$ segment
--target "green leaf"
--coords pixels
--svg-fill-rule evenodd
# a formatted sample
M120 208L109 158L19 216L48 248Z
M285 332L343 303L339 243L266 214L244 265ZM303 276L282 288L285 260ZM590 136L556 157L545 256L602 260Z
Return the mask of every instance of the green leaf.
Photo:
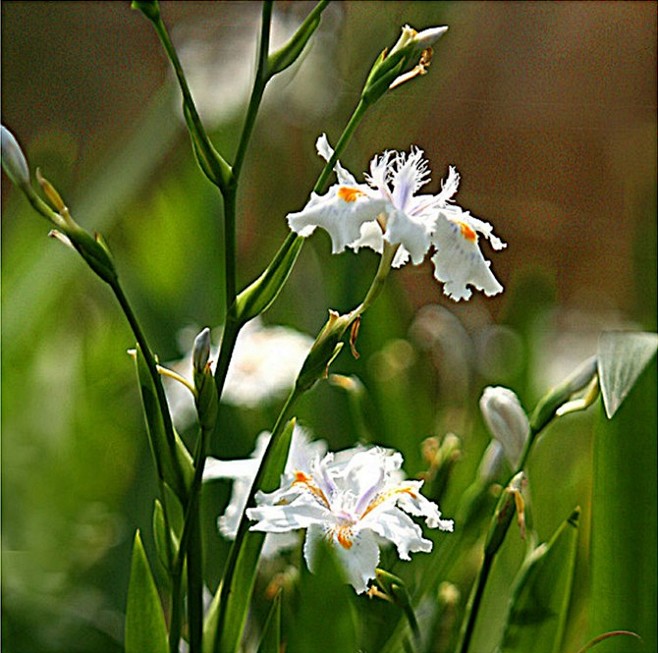
M155 501L152 521L154 537L158 559L166 571L171 571L170 564L177 553L179 546L179 541L172 532L167 532L164 510L160 501L157 498ZM171 553L171 561L169 556Z
M599 358L598 362L599 380L607 418L612 418L619 408L643 371L655 355L658 348L658 334L645 332L603 332L599 340Z
M281 649L281 592L278 592L275 597L264 626L263 633L258 649L257 653L280 653Z
M222 653L232 653L239 648L253 589L260 553L266 533L250 531L248 522L243 518L231 550L222 583L227 583L223 590L224 603L220 602L217 620L217 639L215 643L215 651ZM289 421L285 428L277 433L276 427L264 457L254 485L265 492L273 491L278 485L286 463L295 421L294 419Z
M643 644L630 638L613 638L596 645L595 653L609 653L658 650L658 633L656 629L657 593L657 570L656 547L658 487L656 481L658 470L658 442L656 437L657 411L656 397L657 375L656 365L650 365L639 377L622 405L612 419L605 419L602 413L596 426L593 450L594 465L592 495L590 570L591 586L589 636L593 638L610 631L623 630L635 632L645 640Z
M352 608L355 598L354 589L345 582L343 570L329 545L323 540L316 542L317 550L315 555L316 573L311 573L303 563L300 572L300 583L298 603L294 612L294 620L287 624L286 631L290 636L286 649L287 653L328 653L358 651L355 621Z
M168 649L167 640L167 631L160 599L151 572L150 566L142 544L139 529L135 535L128 592L125 628L125 653L143 653L147 650L151 653L167 653Z
M217 631L217 627L221 592L221 583L214 596L210 606L206 614L204 623L202 649L203 653L212 653L215 649L215 640Z
M155 387L145 359L139 347L137 346L135 360L141 397L149 439L156 466L158 477L165 483L170 486L184 506L187 499L187 489L191 484L194 473L192 458L178 435L173 431L168 434L165 427Z
M529 557L519 573L512 592L506 625L500 649L501 653L560 653L565 627L574 572L577 546L577 529L580 512L578 507L558 529L548 544L537 547Z

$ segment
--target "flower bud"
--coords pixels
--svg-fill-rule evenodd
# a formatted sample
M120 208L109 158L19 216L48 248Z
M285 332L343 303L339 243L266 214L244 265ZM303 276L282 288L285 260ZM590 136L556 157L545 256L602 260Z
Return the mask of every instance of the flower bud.
M511 466L516 469L530 432L529 421L516 395L509 389L502 387L486 387L480 400L480 408L485 422L494 439L502 445L505 455Z
M207 326L197 335L194 341L192 357L193 359L193 365L195 374L203 374L209 359L210 353L210 330Z
M1 145L2 167L13 183L19 186L30 184L30 174L28 164L25 156L21 148L13 134L3 125L0 127L1 135Z
M389 53L388 57L402 50L419 53L431 46L448 30L447 26L428 28L419 32L408 25L402 27L402 33L398 40Z

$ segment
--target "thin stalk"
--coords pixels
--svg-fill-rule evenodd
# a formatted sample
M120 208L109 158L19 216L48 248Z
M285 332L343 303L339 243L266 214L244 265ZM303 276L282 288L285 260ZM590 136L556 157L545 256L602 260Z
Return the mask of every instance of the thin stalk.
M238 147L233 165L234 177L238 178L242 166L265 88L270 78L267 67L269 49L272 7L273 1L269 0L263 3L261 28L256 75Z
M171 63L179 83L183 99L184 111L194 127L192 138L198 137L203 148L206 162L213 170L213 175L223 193L227 182L231 177L230 167L222 158L221 163L213 156L207 156L207 153L212 152L216 154L198 113L181 64L166 27L159 14L157 18L151 21Z
M334 153L323 169L312 191L318 193L324 189L328 179L331 174L336 163L352 137L354 132L368 109L369 105L362 100L360 100L349 121L342 133L336 146Z
M495 554L485 554L482 565L477 577L475 585L470 597L466 610L468 617L464 623L460 637L460 643L457 649L457 653L467 653L472 637L483 594L489 577Z
M222 632L225 624L227 613L226 608L231 591L234 576L237 566L238 559L244 539L249 530L250 524L245 511L241 520L233 543L230 550L221 584L221 592L219 602L220 607L216 629L215 646L215 652L219 649ZM263 456L257 473L252 484L246 504L246 507L255 505L255 496L262 483L270 454L275 448L285 429L289 417L296 402L303 392L295 385L280 412L273 429L271 437Z
M183 566L187 558L188 590L188 624L190 632L190 653L200 652L203 618L203 590L202 547L199 512L200 504L200 493L207 449L207 444L212 429L201 429L194 457L194 475L185 512L183 530L172 574L175 580L173 595L176 611L172 607L172 627L169 633L174 633L174 626L176 622L177 639L170 634L170 646L172 653L178 650L178 641L180 637L180 623L182 612L182 580Z
M355 318L363 314L374 302L381 293L384 287L387 278L390 272L393 259L400 245L391 245L385 241L383 250L376 274L364 299L360 305L352 311L351 315Z

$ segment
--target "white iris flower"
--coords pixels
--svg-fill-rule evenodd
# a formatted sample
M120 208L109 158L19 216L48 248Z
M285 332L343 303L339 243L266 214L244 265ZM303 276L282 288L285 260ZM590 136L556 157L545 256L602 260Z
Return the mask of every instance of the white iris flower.
M354 176L337 162L334 168L338 181L323 195L313 194L302 211L288 214L287 218L291 230L304 237L310 236L317 227L325 229L331 237L333 253L341 253L346 246L356 250L366 245L381 254L385 241L399 248L393 261L393 267L400 267L411 258L412 264L420 264L432 247L435 251L432 258L437 279L444 284L444 293L456 301L469 298L472 293L469 284L491 296L500 293L503 288L491 271L479 248L479 234L485 237L496 250L504 248L506 244L495 236L491 225L474 217L452 202L459 185L459 175L454 167L450 167L447 179L442 184L442 190L436 195L417 193L429 181L430 171L422 150L412 146L410 152L387 151L372 159L365 183L358 183ZM318 154L328 161L334 153L324 133L316 143Z
M247 509L247 516L257 522L251 530L273 533L285 533L301 529L306 529L304 555L310 571L316 570L318 544L322 539L331 545L345 570L347 578L359 594L365 591L369 581L375 578L375 570L379 562L379 545L387 541L395 544L399 557L404 560L410 560L410 553L431 551L433 542L422 537L422 530L409 516L423 517L430 528L453 531L453 521L442 519L438 506L420 494L421 481L405 481L400 470L403 460L398 452L377 447L370 448L356 447L336 454L329 453L312 461L309 471L296 469L284 476L281 488L270 494L259 492L256 496L258 507Z
M218 518L218 528L223 536L231 540L235 539L247 502L249 494L271 436L271 432L265 431L258 435L255 448L250 458L227 461L209 457L206 461L203 473L203 481L218 479L227 479L233 481L231 497L223 515ZM327 445L323 440L312 441L308 433L296 424L292 436L285 472L292 473L294 469L310 472L310 461L325 454ZM262 555L267 558L272 557L284 549L294 546L298 540L296 534L269 534L263 546Z

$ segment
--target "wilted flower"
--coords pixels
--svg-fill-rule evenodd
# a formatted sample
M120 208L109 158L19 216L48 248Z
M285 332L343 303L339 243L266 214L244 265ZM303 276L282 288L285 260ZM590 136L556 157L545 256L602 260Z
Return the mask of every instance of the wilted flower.
M471 297L470 284L490 295L495 295L503 289L490 270L490 263L484 259L479 247L479 234L488 239L494 249L502 249L506 245L494 235L490 224L473 217L452 202L459 185L459 175L452 165L439 194L416 194L429 180L430 172L422 150L412 146L410 153L387 151L371 160L369 174L364 175L367 183L358 183L353 175L337 162L334 169L338 180L322 197L314 192L302 211L288 214L288 224L295 233L307 237L318 227L325 229L331 237L333 253L341 253L346 246L356 250L365 245L381 253L386 242L399 248L391 265L399 267L411 259L414 264L421 263L431 247L436 250L432 258L435 268L435 277L444 284L444 293L456 301ZM328 161L334 153L324 133L316 143L318 154Z
M438 506L419 493L423 481L404 481L400 470L403 460L398 452L377 447L370 448L356 447L335 454L329 453L312 461L309 472L299 468L285 475L281 488L270 494L259 492L256 496L258 507L247 509L247 516L257 522L251 530L280 533L306 529L304 555L310 571L316 570L317 544L323 539L333 548L346 573L346 577L358 593L365 592L369 581L375 578L375 570L379 562L379 546L386 541L394 543L401 559L408 560L412 552L430 552L433 542L422 537L422 530L408 515L423 517L430 528L453 531L453 521L442 519Z
M239 335L222 394L222 401L232 405L251 408L280 397L290 390L313 342L311 337L287 327L264 325L260 319L256 318L245 325ZM180 383L165 377L164 383L168 401L177 427L183 429L192 424L196 414L192 394ZM191 351L183 360L166 365L185 378L191 378L193 365ZM215 365L217 358L217 350L210 355Z
M233 481L231 498L224 513L218 520L218 526L222 535L230 540L235 538L248 498L249 493L271 436L266 430L258 436L255 448L250 458L230 461L224 461L210 457L206 461L202 480L229 479ZM289 474L298 469L309 474L311 461L324 455L327 444L323 441L311 441L309 434L301 427L295 424L284 473ZM293 533L269 534L263 546L262 555L269 558L282 549L292 546L297 542L297 538Z
M503 387L486 387L480 400L480 408L485 422L493 438L502 445L505 456L513 469L517 467L530 432L529 420L516 395L513 391Z

